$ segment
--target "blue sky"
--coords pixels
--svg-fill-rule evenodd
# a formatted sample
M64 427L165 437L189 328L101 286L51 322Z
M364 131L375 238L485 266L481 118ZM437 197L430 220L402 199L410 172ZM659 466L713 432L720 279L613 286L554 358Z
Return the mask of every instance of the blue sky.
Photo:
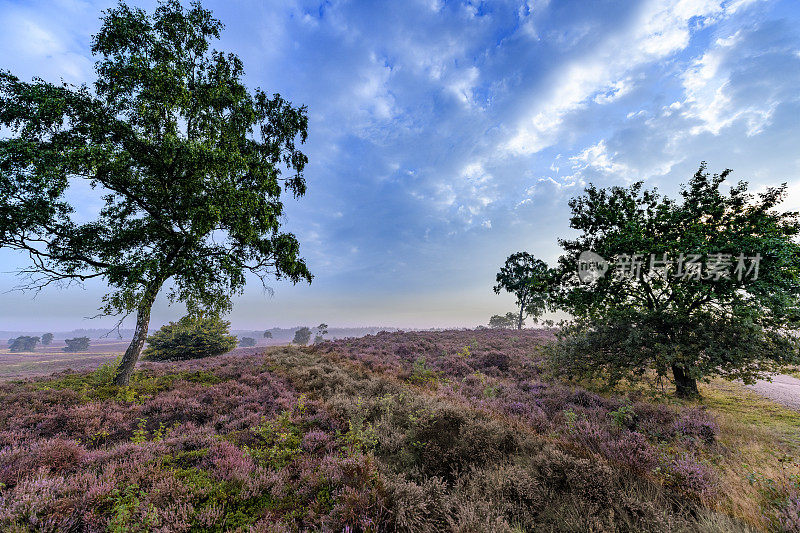
M231 318L235 327L254 328L317 323L411 327L474 326L513 308L513 298L491 292L495 274L508 254L524 249L553 264L559 252L556 240L569 235L567 201L590 182L604 186L627 184L640 179L673 195L704 159L712 171L731 168L756 189L788 181L790 192L785 208L800 209L800 2L758 0L453 2L409 0L400 2L205 1L226 28L216 48L237 53L245 64L248 83L309 107L308 195L296 201L288 199L287 228L297 234L315 279L310 286L273 283L274 296L265 295L255 282L237 299ZM99 27L99 12L113 3L73 0L0 2L0 66L24 78L89 82L94 78L88 39ZM100 284L44 292L36 296L5 292L20 281L8 273L23 264L23 257L0 250L0 329L57 329L111 325L111 319L89 321L104 290ZM72 193L80 212L88 217L100 205L97 196L77 185ZM158 301L153 317L154 325L179 317L183 309ZM150 11L155 2L132 2Z

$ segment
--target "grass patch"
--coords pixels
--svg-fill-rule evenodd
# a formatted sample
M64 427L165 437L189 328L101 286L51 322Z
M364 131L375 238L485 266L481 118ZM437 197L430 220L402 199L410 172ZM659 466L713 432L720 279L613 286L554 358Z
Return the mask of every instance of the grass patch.
M764 398L740 384L716 378L710 384L700 384L702 399L697 403L709 409L715 416L720 426L718 441L725 451L719 458L718 468L723 482L722 499L716 503L721 508L761 529L779 530L780 517L786 503L781 496L781 486L790 492L794 478L800 470L800 413Z
M180 380L207 385L212 385L225 381L214 373L203 370L188 372L188 371L164 374L154 374L150 372L140 371L135 372L127 386L117 386L113 382L119 362L119 358L116 361L102 365L92 372L71 374L51 380L36 383L35 388L39 390L73 390L79 394L83 403L88 403L94 401L112 400L131 403L141 403L158 393L172 388L175 383Z
M764 398L740 384L718 379L708 384L700 384L702 398L700 402L726 421L726 426L735 434L737 429L744 429L748 438L765 438L774 445L777 441L786 447L787 452L800 453L800 412L791 409Z

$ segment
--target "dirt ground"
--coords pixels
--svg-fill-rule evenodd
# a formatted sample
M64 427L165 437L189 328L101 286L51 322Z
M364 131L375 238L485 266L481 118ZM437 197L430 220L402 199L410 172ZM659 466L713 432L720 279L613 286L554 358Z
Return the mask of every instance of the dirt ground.
M800 379L786 375L774 375L771 381L762 380L748 387L763 396L785 406L796 410L800 410Z

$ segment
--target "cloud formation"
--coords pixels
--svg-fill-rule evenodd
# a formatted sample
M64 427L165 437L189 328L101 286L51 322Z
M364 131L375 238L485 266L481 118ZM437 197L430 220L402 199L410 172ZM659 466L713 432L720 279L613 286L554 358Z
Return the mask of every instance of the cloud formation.
M243 326L266 322L283 325L324 320L333 324L332 308L342 324L374 323L411 326L475 324L511 306L511 300L491 293L493 275L509 253L524 249L552 262L558 254L556 239L569 233L567 200L589 182L604 185L626 184L641 178L671 193L706 159L711 169L735 168L735 178L752 180L756 187L790 182L789 207L800 208L800 33L800 6L791 0L641 0L628 2L536 1L490 3L413 0L406 2L205 1L226 26L220 48L242 56L250 83L309 106L310 121L308 195L288 206L287 226L297 234L316 279L310 288L276 285L276 297L266 300L256 288L240 300L232 319ZM71 1L24 3L0 0L0 21L7 30L0 39L2 65L24 77L39 75L49 80L91 81L93 64L87 48L99 14L111 2ZM9 267L19 260L2 251L0 261ZM1 289L14 283L4 275ZM160 319L174 316L162 309ZM139 4L152 10L152 1Z

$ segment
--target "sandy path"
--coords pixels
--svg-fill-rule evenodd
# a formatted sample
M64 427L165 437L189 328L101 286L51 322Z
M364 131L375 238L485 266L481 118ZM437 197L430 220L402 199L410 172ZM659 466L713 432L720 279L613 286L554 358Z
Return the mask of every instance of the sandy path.
M774 375L771 382L763 380L747 387L752 390L769 399L793 409L800 410L800 380L791 376L785 375Z

